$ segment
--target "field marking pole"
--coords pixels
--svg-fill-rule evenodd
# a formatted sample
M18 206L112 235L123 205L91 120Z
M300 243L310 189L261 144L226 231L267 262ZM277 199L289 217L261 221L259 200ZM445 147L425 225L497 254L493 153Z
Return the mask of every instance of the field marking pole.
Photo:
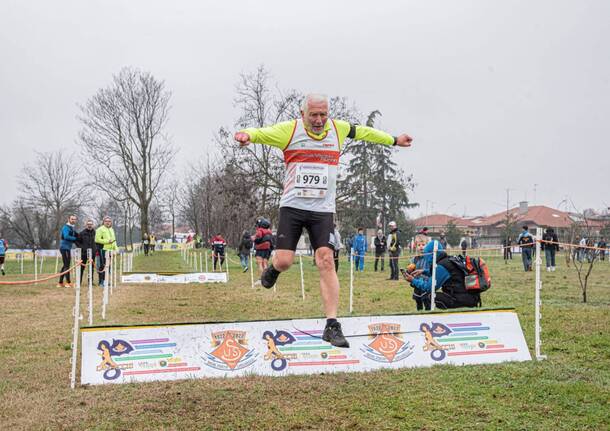
M88 287L88 324L91 326L93 323L93 262L92 249L87 249L87 257L88 275L87 279Z
M58 271L59 254L56 254L55 267L55 272L53 273L57 273Z
M208 252L209 251L205 250L205 271L207 274L208 270Z
M42 255L40 261L40 268L39 273L42 274L44 273L44 266L43 268L44 260L44 255Z
M20 264L21 274L23 274L24 270L24 253L20 253ZM58 271L54 272L57 273L57 272Z
M201 251L199 254L199 262L200 272L203 272L203 254Z
M109 251L109 256L110 258L108 268L109 268L110 282L109 284L110 294L112 297L114 285L113 281L114 273L114 250L110 250L112 251Z
M78 262L79 256L75 270L75 301L73 309L74 324L73 325L73 338L71 346L72 350L70 381L71 389L75 389L76 377L77 351L78 349L78 338L80 315L80 280L81 266ZM80 249L78 249L79 253Z
M228 282L230 278L229 263L229 255L226 251L225 256L225 273L226 271L227 282Z
M541 274L541 263L542 265L541 250L542 228L538 227L536 230L536 248L535 271L535 354L537 360L542 360L547 358L547 356L541 354L541 326L540 322L541 318L541 303L540 292L542 287Z
M430 298L431 304L431 311L435 310L435 291L436 279L437 261L438 241L434 240L433 251L433 256L431 282L431 294Z
M302 257L299 253L299 260L300 272L301 284L301 288L302 298L304 302L305 300L305 294L304 279L303 266Z
M250 251L249 261L250 269L251 287L253 290L255 286L254 283L253 264L254 255L251 249Z
M33 251L34 263L34 270L35 280L38 280L38 274L37 259L37 255L36 250Z
M117 255L118 252L119 254L119 261L120 259L120 252L120 250L113 251L113 266L112 270L113 284L113 288L116 288L118 284L119 266L119 262L114 262L115 259ZM116 266L118 267L114 268L114 264L118 265Z
M354 268L354 251L352 247L350 257L350 283L349 304L349 313L351 314L353 311L353 290Z
M104 274L104 283L102 303L102 319L106 321L106 307L108 303L108 252L107 250L103 250L100 252L104 253L105 257Z

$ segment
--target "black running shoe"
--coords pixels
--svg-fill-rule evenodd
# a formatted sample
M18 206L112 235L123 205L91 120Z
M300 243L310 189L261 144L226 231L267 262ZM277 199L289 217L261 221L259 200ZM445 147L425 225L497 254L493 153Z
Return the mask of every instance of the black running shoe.
M263 286L268 289L273 287L275 284L280 273L280 272L276 270L271 266L269 266L262 272L260 281Z
M342 331L341 326L339 322L334 322L327 326L324 330L322 338L324 341L329 342L336 347L340 347L349 348L349 344L344 335Z

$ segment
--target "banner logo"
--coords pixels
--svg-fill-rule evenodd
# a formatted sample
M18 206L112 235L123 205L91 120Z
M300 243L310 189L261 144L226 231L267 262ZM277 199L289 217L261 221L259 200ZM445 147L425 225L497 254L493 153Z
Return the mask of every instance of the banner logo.
M247 367L251 365L255 362L258 355L254 350L247 347L248 341L246 337L247 335L246 331L226 330L225 331L213 332L211 336L211 345L216 348L211 352L206 354L205 361L208 366L219 370L230 371L236 371Z
M393 323L376 323L368 326L369 330L369 337L373 339L371 343L362 346L361 350L366 357L377 362L386 363L390 363L400 361L411 355L413 351L414 345L409 342L405 342L401 333L401 325Z

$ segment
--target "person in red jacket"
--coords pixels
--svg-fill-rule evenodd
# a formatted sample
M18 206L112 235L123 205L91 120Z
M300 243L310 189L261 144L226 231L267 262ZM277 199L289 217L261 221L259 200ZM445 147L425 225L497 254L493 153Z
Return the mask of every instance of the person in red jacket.
M262 218L257 219L256 228L256 233L253 239L254 243L256 261L260 272L267 268L272 249L272 232L270 228L271 225L268 219Z
M217 264L220 260L220 270L222 270L222 267L225 261L225 255L226 241L219 232L212 239L211 243L212 247L213 270L216 271Z

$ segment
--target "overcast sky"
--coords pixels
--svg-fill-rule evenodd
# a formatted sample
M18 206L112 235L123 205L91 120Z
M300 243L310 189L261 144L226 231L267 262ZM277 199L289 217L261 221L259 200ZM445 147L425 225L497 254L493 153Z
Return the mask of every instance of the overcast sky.
M500 212L506 206L506 191L509 187L511 205L523 200L556 207L567 195L579 209L610 207L610 1L360 1L153 1L149 0L101 1L45 1L1 0L0 9L0 203L8 203L17 195L17 179L23 163L33 161L35 150L50 151L62 148L77 152L78 108L124 66L141 67L164 81L173 94L168 132L179 151L177 167L214 149L210 138L220 125L231 126L238 115L232 101L238 75L265 64L280 88L348 97L364 113L377 109L383 112L377 126L393 134L405 132L414 137L413 147L399 152L396 159L405 172L412 173L418 185L411 197L422 206L409 212L413 218L430 211L472 215Z

